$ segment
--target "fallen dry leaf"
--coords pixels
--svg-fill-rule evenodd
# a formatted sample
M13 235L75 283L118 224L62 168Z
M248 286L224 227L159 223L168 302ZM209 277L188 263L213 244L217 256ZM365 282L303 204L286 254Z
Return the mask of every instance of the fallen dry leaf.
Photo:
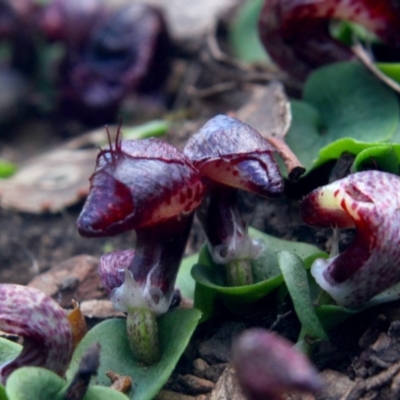
M86 255L81 255L70 258L56 265L48 271L37 276L28 284L28 286L37 288L60 303L64 307L69 307L72 299L78 301L98 299L107 297L106 292L102 289L102 285L97 271L99 259Z
M57 149L26 161L15 175L8 179L0 180L0 204L3 208L38 214L45 212L58 212L74 204L87 196L89 189L89 178L93 171L98 149L82 150Z
M273 82L266 86L255 86L248 102L236 112L236 117L254 128L277 149L278 153L284 162L287 169L289 179L296 180L305 172L305 168L303 167L298 159L286 144L284 138L290 126L292 117L291 114L290 104L285 94L283 85L278 82Z

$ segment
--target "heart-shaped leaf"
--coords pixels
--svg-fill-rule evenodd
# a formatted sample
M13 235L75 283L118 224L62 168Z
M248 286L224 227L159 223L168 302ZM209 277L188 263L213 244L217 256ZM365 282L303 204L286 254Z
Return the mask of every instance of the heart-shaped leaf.
M63 379L51 371L37 367L23 367L13 372L7 380L6 391L8 400L30 400L34 399L47 400L63 400L65 392L67 388L67 382ZM124 394L109 388L96 386L92 386L88 388L83 400L126 400L127 398Z
M291 101L293 119L291 127L286 137L286 141L305 167L309 170L322 164L328 160L340 157L338 150L353 152L349 149L344 147L345 142L337 143L338 139L352 141L362 147L363 143L383 142L391 139L396 131L399 123L399 105L395 93L372 75L360 64L353 62L346 62L331 65L321 68L312 73L305 85L303 96L303 101Z
M88 347L94 342L98 342L101 346L100 361L100 367L98 371L97 381L100 385L109 386L110 382L106 375L106 371L112 371L118 374L131 377L133 382L133 388L128 394L129 398L136 400L150 400L154 398L170 376L187 345L198 323L201 313L195 309L189 310L174 310L161 317L158 321L160 344L162 358L157 364L146 366L138 362L134 357L130 349L126 334L126 321L122 319L115 319L104 321L88 332L75 351L70 368L67 373L67 379L71 380L78 367L79 362Z

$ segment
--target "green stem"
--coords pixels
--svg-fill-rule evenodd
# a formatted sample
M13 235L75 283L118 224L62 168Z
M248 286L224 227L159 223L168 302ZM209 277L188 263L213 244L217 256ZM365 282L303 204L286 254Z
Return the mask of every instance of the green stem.
M312 343L309 338L308 340L307 337L306 330L302 327L297 341L295 345L296 348L301 351L308 356L311 356L312 353L316 343L315 339Z
M252 268L251 267L250 260L231 260L226 266L226 277L228 286L244 286L253 284Z
M135 356L139 361L149 365L156 363L160 358L158 331L156 316L154 312L146 308L141 308L129 308L127 316L127 331L129 344Z

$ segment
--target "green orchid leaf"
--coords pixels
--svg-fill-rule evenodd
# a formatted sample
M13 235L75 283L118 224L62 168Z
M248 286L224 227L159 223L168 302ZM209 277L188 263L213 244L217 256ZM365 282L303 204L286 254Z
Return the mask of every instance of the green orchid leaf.
M0 400L9 400L8 396L7 396L5 387L4 386L0 384Z
M371 166L375 169L383 170L388 172L392 172L396 171L396 159L400 159L400 144L378 143L362 143L350 138L346 138L338 140L322 149L320 151L318 160L315 162L314 167L318 167L328 161L339 158L345 151L356 156L353 166L353 171L359 171ZM385 156L389 156L389 159L385 160Z
M311 297L307 274L304 264L301 258L295 254L288 251L280 251L277 256L280 268L286 285L293 302L293 305L297 315L302 325L302 332L314 338L329 339L314 309Z
M1 337L0 338L0 365L2 365L16 358L20 353L22 349L21 345Z
M13 372L7 380L6 391L9 400L30 400L34 399L47 400L63 400L65 392L69 388L66 381L51 371L37 367L23 367ZM123 400L128 398L124 394L109 388L96 386L92 386L88 388L83 400ZM1 391L0 398L1 400Z
M257 26L260 13L263 4L263 0L252 0L243 4L239 11L235 20L231 26L229 38L232 48L236 57L244 61L249 62L265 61L269 59L265 50L259 38Z
M352 62L346 62L327 66L319 69L312 74L305 85L303 97L305 101L315 106L326 129L326 134L331 136L334 140L344 137L349 137L368 142L387 140L392 136L398 124L399 105L395 93L371 74L365 67L358 63Z
M355 310L349 309L336 305L330 304L326 304L328 305L323 305L315 307L315 312L320 322L326 331L330 331L331 330L342 323L346 320L359 312L361 310Z
M378 63L377 62L376 67L380 70L386 75L395 81L399 83L400 83L400 63Z
M398 154L400 150L400 145L395 145L387 144L389 145L372 146L364 150L358 154L353 164L353 170L356 172L364 170L372 169L376 169L387 172L399 175L399 158Z
M303 101L291 101L293 121L285 140L309 172L329 160L336 159L345 151L355 154L372 145L366 143L384 142L391 139L395 133L399 123L399 105L395 93L375 78L362 65L351 62L330 65L316 70L307 81L304 90Z
M200 284L196 284L195 289L194 303L197 308L201 309L202 314L201 318L199 322L202 323L208 320L215 312L215 303L218 292L215 288L211 286L206 285ZM196 268L195 264L192 268Z
M35 367L23 367L13 372L8 378L6 386L6 392L9 400L30 400L34 399L49 400L62 400L57 396L66 384L66 381L56 374L43 368Z
M96 386L98 385L89 387L87 392L85 395L83 400L127 400L128 398L127 396L122 393L110 388L102 386Z
M328 331L334 328L352 316L358 313L381 304L399 300L400 296L400 283L397 283L392 287L377 295L370 300L361 307L357 309L351 309L339 306L335 304L326 304L318 305L315 309L317 315L325 329Z
M339 21L335 21L330 27L330 32L334 38L340 41L344 44L350 47L358 43L363 42L369 44L379 42L379 40L376 35L369 31L363 26L359 24L353 22L341 20Z
M250 227L249 232L250 236L255 239L263 239L265 246L265 251L261 257L252 264L255 283L251 285L236 287L226 287L224 281L225 279L224 266L215 264L212 260L207 248L204 246L200 253L199 262L193 266L192 275L196 282L195 299L195 307L200 309L204 314L202 320L203 321L210 317L213 312L213 307L216 296L220 297L229 308L237 309L241 306L257 301L269 294L282 284L283 278L280 272L277 255L280 250L288 249L302 258L306 258L316 253L320 253L320 250L315 246L304 243L286 241L263 233Z
M197 309L183 310L179 309L168 313L158 319L159 334L162 357L158 363L150 366L145 366L137 361L130 350L126 334L126 321L122 319L113 319L102 322L89 331L78 346L74 354L70 368L67 373L67 380L71 380L77 369L80 361L87 348L94 342L98 342L101 346L100 363L97 379L97 383L104 386L109 386L110 382L106 375L106 371L112 371L122 375L131 377L134 384L132 390L128 393L129 399L140 400L150 400L154 398L170 376L187 345L197 325L201 315Z

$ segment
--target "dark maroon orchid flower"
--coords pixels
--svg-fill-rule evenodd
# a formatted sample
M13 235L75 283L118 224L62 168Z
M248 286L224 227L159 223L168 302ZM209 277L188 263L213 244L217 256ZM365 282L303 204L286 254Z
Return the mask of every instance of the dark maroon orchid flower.
M359 23L378 36L384 43L394 47L400 47L400 7L396 1L388 0L338 0L265 0L260 16L259 25L260 38L272 59L284 70L300 78L304 78L313 69L332 62L348 60L353 56L351 50L332 37L329 31L329 24L332 19L340 19Z
M277 196L283 192L283 181L277 164L273 157L274 148L255 130L249 126L231 117L220 115L210 120L189 140L184 149L184 153L191 159L194 165L208 184L208 192L207 197L198 211L199 218L206 233L211 253L215 262L221 264L238 263L242 260L249 260L257 258L264 248L259 243L252 240L247 233L247 227L239 211L237 201L237 190L242 189L266 197ZM247 274L246 283L251 283L251 276ZM238 283L230 282L231 286Z
M315 392L321 388L322 384L317 372L305 355L298 350L289 342L276 334L258 328L254 328L246 331L237 337L233 344L232 358L238 379L247 400L282 400L285 392L293 391L308 392Z
M73 348L73 335L72 328L65 311L52 299L37 289L13 284L0 284L0 329L8 333L21 336L24 340L23 349L17 358L0 366L0 382L4 384L8 377L15 369L25 366L37 366L49 369L61 376L65 374L72 356Z
M164 142L154 139L135 141L122 141L118 138L115 147L100 152L95 172L91 178L91 191L78 221L78 229L83 236L96 237L115 235L130 230L135 230L137 235L135 254L127 252L110 254L103 258L102 265L108 264L129 266L129 270L134 281L147 289L157 305L166 295L166 302L161 313L167 311L178 267L184 250L192 220L193 213L203 198L204 188L197 171L186 156L181 152ZM123 277L119 275L112 284L105 282L106 289L115 289ZM126 307L119 301L118 308L126 311ZM113 270L103 267L105 281L107 272ZM120 267L114 269L117 275Z
M157 139L149 139L133 141L121 141L119 134L115 146L101 151L97 159L96 171L91 178L90 193L77 223L79 231L83 236L96 237L115 235L130 230L136 230L136 247L134 251L115 252L102 256L99 271L105 287L111 294L111 299L115 308L128 313L128 322L130 314L148 309L152 315L159 315L168 311L173 297L175 280L190 230L194 211L203 199L204 187L197 170L183 153L168 144ZM136 355L145 362L153 363L158 358L154 354L148 357L137 350L136 345L131 345Z
M302 216L305 222L312 225L329 227L346 228L354 227L356 231L355 239L348 249L343 252L328 259L317 259L310 269L317 282L339 305L349 307L358 307L376 295L400 281L400 202L399 198L400 188L400 178L395 175L378 171L366 171L353 174L345 178L315 190L305 197L301 206Z

